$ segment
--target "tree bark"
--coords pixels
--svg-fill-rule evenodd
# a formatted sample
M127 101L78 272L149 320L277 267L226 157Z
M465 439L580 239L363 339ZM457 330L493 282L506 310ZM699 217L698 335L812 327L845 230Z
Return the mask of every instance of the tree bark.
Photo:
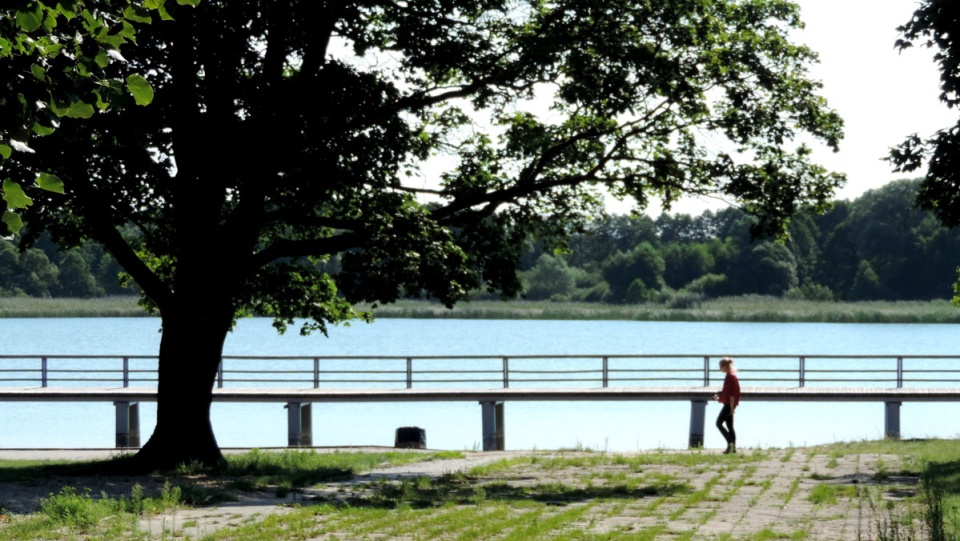
M162 316L163 326L159 358L157 424L150 439L128 465L134 470L147 471L170 469L185 463L196 463L214 468L223 462L223 456L215 437L210 419L212 391L230 321L229 317L211 317L209 308L193 307L198 314L185 309L176 314Z

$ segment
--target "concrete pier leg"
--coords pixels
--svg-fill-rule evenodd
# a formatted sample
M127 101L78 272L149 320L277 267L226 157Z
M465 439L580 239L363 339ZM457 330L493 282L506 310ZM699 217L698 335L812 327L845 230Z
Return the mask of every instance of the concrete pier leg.
M885 437L889 439L900 439L900 414L901 402L885 402Z
M505 436L504 413L504 402L500 402L495 405L495 418L496 428L495 432L496 450L501 451L505 450Z
M135 402L114 402L116 414L116 436L115 443L117 448L140 448L139 408L139 403Z
M693 400L691 403L691 411L689 437L689 448L698 448L703 447L704 443L706 410L707 400Z
M313 446L312 431L312 403L306 403L301 405L301 446L309 447Z
M486 402L480 402L481 407L482 425L482 450L486 451L503 450L503 402L484 401Z
M286 404L288 412L288 447L299 447L312 446L312 403L307 403L291 402Z

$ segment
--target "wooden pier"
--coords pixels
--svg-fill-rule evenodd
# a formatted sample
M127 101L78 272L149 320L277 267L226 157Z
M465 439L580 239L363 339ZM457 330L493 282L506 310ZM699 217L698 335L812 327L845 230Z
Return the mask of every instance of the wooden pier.
M312 404L363 402L477 402L480 406L480 427L484 451L504 449L504 404L513 401L687 401L691 403L689 445L694 448L703 445L707 402L718 392L720 380L711 378L718 355L641 355L595 356L571 356L331 357L226 357L212 386L214 402L281 403L287 410L289 447L312 446ZM955 369L959 356L817 356L741 355L735 357L739 365L743 402L873 402L884 404L886 438L900 438L900 406L905 402L960 401L960 370ZM139 403L157 401L155 357L111 356L0 356L0 401L41 402L113 402L116 408L116 447L135 448L140 446Z

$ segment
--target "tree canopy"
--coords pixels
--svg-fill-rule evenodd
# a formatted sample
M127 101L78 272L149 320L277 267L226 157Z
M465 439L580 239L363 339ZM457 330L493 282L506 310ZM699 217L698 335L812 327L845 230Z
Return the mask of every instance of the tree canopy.
M925 138L913 133L899 146L891 149L889 159L896 171L911 172L921 169L926 162L926 174L917 197L917 203L923 208L933 211L945 226L954 227L960 225L960 117L957 122ZM953 110L960 105L960 5L950 0L922 0L910 21L898 28L901 35L895 45L902 51L918 44L925 47L937 49L933 58L940 68L940 101ZM955 287L956 292L955 303L960 303L960 280Z
M115 0L111 2L93 2L82 0L67 0L57 2L21 1L8 2L0 18L0 150L0 163L18 153L35 153L28 143L31 136L45 136L53 133L63 118L88 119L97 111L132 100L143 106L152 102L153 89L144 77L137 73L128 73L124 80L108 74L108 66L115 62L125 62L120 48L136 40L135 24L151 21L151 10L169 18L161 2L136 3L129 0ZM4 177L0 186L0 234L17 233L23 224L17 211L33 203L26 190L36 188L63 194L62 180L41 168L18 180Z
M901 145L891 150L889 158L897 171L911 172L920 169L926 162L927 168L925 178L918 196L918 203L924 208L934 211L943 223L949 227L960 225L960 118L955 125L943 128L926 139L917 134L910 135ZM895 44L901 51L918 44L922 46L937 49L933 59L940 65L940 101L952 109L960 105L960 4L947 0L923 0L910 21L898 28L902 36Z
M138 107L136 89L81 120L64 115L53 133L29 133L31 153L12 153L2 166L13 182L30 183L40 171L63 180L66 196L41 191L23 212L29 240L46 229L65 246L90 237L103 245L141 287L147 303L163 316L158 426L141 454L144 461L215 460L220 456L209 423L210 387L225 336L236 317L251 312L273 315L280 329L302 320L304 333L357 316L354 302L390 302L402 295L430 294L450 306L479 285L511 296L521 288L517 266L522 240L531 236L558 243L602 209L604 190L636 200L640 209L655 195L668 205L682 194L714 194L731 200L756 217L753 228L757 234L781 231L788 217L807 205L822 210L843 178L811 162L809 148L797 141L808 135L835 149L843 126L806 72L816 53L789 40L791 30L801 25L797 5L780 0L673 0L665 1L413 0L406 2L296 0L167 2L155 0L129 20L125 3L97 2L108 36L136 23L135 47L124 48L123 61L98 62L106 81L128 81L140 73L154 94L150 106ZM30 66L3 62L17 76L4 83L15 96ZM16 15L41 5L31 0Z

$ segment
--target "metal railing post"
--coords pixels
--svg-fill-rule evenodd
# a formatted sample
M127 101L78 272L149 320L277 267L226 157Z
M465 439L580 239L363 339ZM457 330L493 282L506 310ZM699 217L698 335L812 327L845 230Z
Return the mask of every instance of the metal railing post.
M218 365L217 372L217 388L223 388L224 384L224 378L223 363L222 358Z
M805 387L805 356L799 357L798 378L798 383L799 387Z
M314 388L319 388L320 379L319 370L319 358L314 357L313 362L313 382Z
M409 356L406 360L406 388L411 389L413 386L413 360Z
M904 383L903 368L903 357L897 357L897 388L902 388Z
M123 377L122 375L123 383L123 388L129 387L129 357L123 357Z
M508 357L503 357L502 361L503 383L503 388L509 388L509 361Z
M710 387L710 356L704 356L704 364L703 387Z
M48 386L48 360L46 356L41 357L41 386L45 388Z
M602 386L606 389L609 385L609 374L608 357L603 357L602 362Z

